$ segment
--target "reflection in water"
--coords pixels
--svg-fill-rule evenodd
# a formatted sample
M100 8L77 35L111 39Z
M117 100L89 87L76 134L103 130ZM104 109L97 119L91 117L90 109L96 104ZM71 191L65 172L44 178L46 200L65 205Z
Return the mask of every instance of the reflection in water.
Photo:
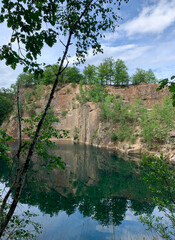
M28 205L32 209L39 214L38 220L43 224L45 228L43 234L38 238L51 240L62 239L127 239L152 239L152 234L145 232L143 226L138 221L138 215L145 213L152 213L155 207L150 201L150 194L144 184L141 180L139 168L134 162L125 161L117 157L117 155L108 151L91 147L76 145L59 145L54 154L60 155L62 159L66 164L66 170L55 169L49 174L40 166L41 162L37 157L33 160L31 171L28 175L24 189L21 196L20 202ZM8 175L9 169L1 159L0 164L0 172L1 182L5 182L8 186L10 183Z

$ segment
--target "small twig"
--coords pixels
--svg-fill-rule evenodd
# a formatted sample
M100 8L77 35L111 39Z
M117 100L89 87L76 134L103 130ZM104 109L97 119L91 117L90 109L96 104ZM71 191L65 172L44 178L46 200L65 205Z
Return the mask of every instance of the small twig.
M66 46L60 38L60 40L61 43L65 48Z

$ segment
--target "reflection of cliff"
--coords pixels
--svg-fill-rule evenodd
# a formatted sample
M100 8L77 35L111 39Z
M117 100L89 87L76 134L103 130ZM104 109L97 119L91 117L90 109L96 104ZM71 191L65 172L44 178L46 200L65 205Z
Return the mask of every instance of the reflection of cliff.
M79 181L86 185L96 185L98 181L98 168L99 160L96 159L96 151L100 150L93 148L94 150L90 151L91 148L82 145L72 145L64 144L57 147L59 148L54 151L54 154L61 157L62 161L66 163L66 167L65 170L54 169L50 175L44 174L44 170L40 170L37 175L38 180L43 179L47 182L48 186L53 188L64 195L71 194L75 195L76 191L76 186L73 185L73 183ZM39 170L40 166L36 160L34 160L34 169Z
M75 145L60 145L55 152L60 155L67 165L65 170L54 169L48 176L44 170L40 168L40 163L38 158L34 159L32 169L28 176L24 190L21 196L21 202L34 206L38 206L41 211L51 215L58 214L59 211L63 210L70 214L74 212L77 207L84 216L92 217L105 225L112 223L119 225L124 218L128 207L134 211L136 215L142 213L151 213L154 207L149 201L149 193L140 179L138 167L132 162L128 162L118 158L117 156L105 150L90 147ZM4 166L5 171L1 171L0 173L7 182L9 177L4 174L8 172L8 168Z
M87 190L89 188L97 188L96 190L98 193L100 185L100 190L99 194L104 197L115 196L124 196L127 198L135 198L140 192L147 191L143 188L143 184L140 179L138 166L133 163L129 161L125 161L119 158L115 155L106 150L83 145L74 145L62 144L55 149L54 154L61 157L62 161L66 163L66 169L64 170L54 169L50 175L45 174L44 170L40 169L39 161L35 159L33 162L33 168L38 171L37 176L38 181L44 180L48 186L53 188L57 191L66 196L70 193L76 195ZM136 193L138 188L138 194Z

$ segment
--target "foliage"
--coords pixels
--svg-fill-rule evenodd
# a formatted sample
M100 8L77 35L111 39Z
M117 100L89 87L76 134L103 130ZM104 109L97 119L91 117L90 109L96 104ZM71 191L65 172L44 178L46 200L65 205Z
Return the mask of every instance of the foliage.
M8 151L10 150L9 142L12 142L13 140L13 138L7 134L5 130L4 129L0 129L0 157L4 159L9 162L9 158L10 159L8 155Z
M2 123L11 111L12 111L13 107L12 101L7 98L8 97L2 96L0 93L0 126Z
M74 130L73 138L74 140L78 140L79 138L79 131L77 127L75 127Z
M64 74L65 82L67 83L71 82L70 83L72 82L73 83L79 83L83 78L83 77L78 68L74 66L72 67L67 67Z
M104 59L102 63L98 66L98 79L100 84L104 85L111 84L113 79L113 66L114 62L113 58L108 58Z
M157 144L164 143L168 140L169 136L169 131L174 129L175 110L172 105L172 102L169 96L165 97L162 105L156 104L151 111L148 111L146 107L142 104L140 99L136 99L133 105L128 104L124 104L120 96L115 99L113 95L108 94L104 99L103 103L99 103L101 110L101 115L103 120L106 120L112 124L117 124L117 130L113 133L117 136L112 138L112 139L116 138L120 141L127 140L133 141L137 138L133 135L136 129L136 126L140 126L141 130L141 135L144 141L148 147L153 147Z
M112 141L114 141L114 142L118 140L118 138L117 134L113 131L111 133L110 131L110 136Z
M52 65L47 65L44 69L43 73L38 76L36 76L32 73L29 72L20 74L17 79L17 81L15 85L13 85L13 88L17 88L16 87L19 81L21 87L28 87L37 86L46 85L53 84L55 80L56 76L59 66L58 64L54 64ZM63 85L63 84L71 82L74 83L79 83L83 78L83 77L78 68L74 66L72 67L68 67L60 74L59 85Z
M94 54L103 50L98 40L104 36L105 31L115 29L118 18L114 5L121 6L121 1L116 1L100 0L96 1L90 0L77 1L73 0L67 1L55 1L49 0L37 2L27 0L16 1L10 0L3 0L0 15L0 23L5 22L12 31L12 34L9 42L0 48L0 60L5 60L7 65L11 66L14 70L18 64L24 65L24 72L32 71L37 75L41 74L43 71L37 61L38 56L40 56L43 48L46 43L51 48L59 39L64 49L62 57L58 59L59 66L55 78L45 109L42 115L39 119L33 119L36 129L35 134L29 133L29 134L33 139L28 150L28 153L21 171L17 171L17 178L20 179L16 182L14 198L7 214L0 226L0 237L1 237L16 208L20 195L33 153L35 147L38 139L44 138L48 144L47 140L50 135L49 131L45 132L46 136L40 135L41 128L44 132L43 125L46 117L62 72L65 68L67 58L69 49L73 40L74 44L77 63L84 62L89 49L91 46L93 54ZM18 152L20 156L21 143ZM48 125L44 125L48 131ZM61 40L66 39L66 43ZM10 196L9 191L6 196ZM44 149L44 145L41 149L41 151ZM12 185L10 189L12 191L13 187ZM19 115L19 123L20 121L20 113ZM46 156L47 152L43 154ZM129 0L123 0L126 2ZM16 43L18 47L16 49Z
M42 85L38 85L33 89L32 93L35 98L35 100L40 100L44 92L44 87Z
M54 64L52 65L47 65L44 70L43 74L41 76L41 83L45 85L53 84L55 80L57 72L58 72L59 65L58 64ZM60 81L62 84L63 80L63 74L61 74L60 77Z
M101 63L100 64L97 69L98 69L98 73L97 78L98 82L103 85L128 85L129 81L129 75L127 72L128 69L127 68L123 60L119 59L118 58L116 62L112 57L102 60L104 61Z
M161 216L162 217L156 217L149 214L141 216L141 221L148 226L148 229L153 229L158 232L161 237L168 240L173 240L175 236L175 172L174 168L169 163L168 157L161 154L160 157L154 156L145 156L141 162L144 169L144 180L153 194L153 200L158 207L159 211L163 212L165 218Z
M0 50L0 56L1 60L5 59L7 65L10 65L14 70L18 64L23 64L25 72L29 69L35 70L35 74L40 72L40 66L36 62L37 57L41 54L42 49L45 43L51 48L57 41L57 36L65 36L70 33L74 34L74 38L76 41L76 55L78 62L83 62L89 46L92 46L93 54L102 50L101 46L98 41L98 37L103 37L103 32L107 30L113 30L115 27L115 23L118 18L113 6L117 4L121 5L121 1L110 1L92 1L94 0L89 1L85 0L81 1L74 1L72 0L68 2L64 0L60 2L55 2L48 0L42 3L32 3L24 0L19 3L5 0L1 8L0 22L7 22L7 26L14 30L10 40L10 44L3 45ZM13 49L13 44L17 42L18 44L18 50ZM49 27L46 29L42 27L50 23Z
M65 118L68 112L69 111L63 110L62 110L61 114L63 118Z
M69 193L68 188L66 188L64 182L59 191L55 189L54 185L50 185L50 179L44 170L40 168L40 174L36 171L29 171L20 200L20 203L38 207L43 214L48 214L51 216L57 215L64 210L68 215L73 214L77 208L84 216L92 217L100 222L101 224L110 225L111 223L120 225L125 217L128 207L127 202L127 198L130 198L130 203L129 207L135 216L145 213L150 213L154 210L154 205L150 200L150 195L147 187L138 174L139 168L133 161L124 161L116 155L104 149L92 148L84 148L75 144L73 149L72 146L62 147L62 157L65 158L69 152L69 159L76 159L77 163L77 169L71 169L71 171L66 171L65 173L69 182L71 189L76 189L76 193L74 194ZM80 177L86 175L83 173L87 172L87 163L95 172L98 179L96 184L88 185L86 179ZM8 184L9 180L7 171L5 175L5 164L0 164L0 177L2 176ZM38 161L34 161L34 168L36 168L40 163L37 157ZM49 175L53 177L54 170ZM86 164L82 164L83 158ZM117 196L111 196L114 192ZM86 155L86 160L82 157ZM100 166L95 163L100 162Z
M115 61L114 70L114 84L117 85L128 85L129 83L129 75L127 71L128 69L125 64L123 60L119 59L117 59L116 63Z
M148 214L141 217L141 222L147 225L147 229L153 229L158 232L161 237L168 240L173 240L175 237L175 178L175 174L174 167L170 166L168 157L167 157L162 154L161 153L160 157L154 156L147 156L142 160L142 164L146 171L146 175L144 179L153 193L153 199L160 211L164 213L164 217L156 217L153 215ZM167 127L172 127L174 116L174 110L172 107L172 105L175 106L175 84L173 81L175 78L173 75L170 80L167 78L160 81L160 87L156 90L160 90L167 86L172 94L171 99L171 106L168 99L164 102L164 106L163 111L160 117L166 121ZM167 197L164 199L161 194L166 193ZM169 112L167 106L171 107ZM166 119L166 115L168 116Z
M104 99L104 102L99 104L100 107L102 111L101 114L102 118L107 120L111 119L112 115L112 111L113 105L114 100L115 100L113 95L108 94Z
M66 137L68 137L68 131L55 129L53 125L54 123L59 122L58 118L53 115L52 110L50 110L50 111L47 115L43 124L40 135L37 141L36 146L35 148L38 154L44 161L43 166L46 170L50 170L54 168L64 168L64 163L62 162L60 157L55 156L52 154L50 154L50 150L55 147L55 143L49 139L53 138L57 138L55 139ZM29 145L31 140L34 138L35 134L35 130L38 123L41 117L42 113L41 111L40 115L34 115L29 119L23 119L24 123L28 125L23 130L23 132L29 137L30 141L27 141L23 144L26 144L24 148L23 149L24 151L28 149L28 145Z
M59 80L59 85L61 86L67 83L79 83L83 81L87 84L96 84L98 83L102 85L120 85L124 86L129 84L129 75L127 71L128 69L125 64L123 60L119 59L118 58L116 62L112 57L104 59L98 66L88 64L88 66L85 66L83 70L83 74L81 74L79 69L75 66L66 68L61 72ZM59 67L57 63L52 65L48 65L44 67L43 73L38 76L34 74L29 72L23 73L18 76L16 84L12 85L16 92L18 81L21 87L30 87L39 85L43 84L46 85L53 84ZM156 83L157 80L152 70L150 69L147 71L137 68L136 72L133 76L133 84L138 84L141 82L152 83Z
M148 83L157 83L158 81L156 77L155 76L155 75L151 69L150 69L146 71L146 80L144 80Z
M172 102L174 107L175 105L175 81L174 83L175 76L171 76L170 81L168 78L164 79L159 82L160 84L160 85L157 89L157 91L161 90L166 86L167 86L169 90L172 95Z
M86 65L83 70L83 75L85 83L92 84L96 83L98 81L97 78L97 67L93 65L88 64L87 68Z
M132 79L132 84L138 84L142 82L149 83L156 83L157 81L157 80L154 74L150 68L148 71L142 70L144 69L137 68L135 73L133 74Z
M148 145L148 146L152 146L156 143L160 144L166 142L168 138L168 134L171 129L174 129L175 109L173 108L171 99L167 96L164 100L163 105L156 104L151 111L144 115L144 119L143 117L141 122L142 130L142 136L144 140Z
M4 231L3 237L6 239L24 239L28 240L35 239L35 235L40 233L41 231L41 225L33 221L33 217L37 216L35 215L37 214L32 214L28 211L25 211L22 215L22 216L13 215L7 227L5 233ZM12 164L11 158L9 157L8 153L10 150L9 142L13 142L13 138L7 134L5 130L1 129L0 130L0 160L4 159L10 168L11 168ZM8 204L6 204L5 211L0 217L0 224L3 219L8 209ZM0 190L0 207L2 202L2 198L1 189ZM34 232L28 230L28 226L33 227Z
M146 143L148 147L154 147L159 144L167 142L169 138L169 131L174 129L175 117L175 111L172 105L172 101L170 96L166 96L162 104L156 104L149 112L146 106L144 106L139 98L135 99L134 105L127 103L123 103L121 96L116 96L116 98L111 94L109 94L105 88L101 84L96 84L88 86L83 86L81 83L80 88L80 95L77 96L77 100L82 104L88 102L94 102L98 103L101 110L101 115L102 119L114 125L117 123L117 130L113 132L111 139L118 139L119 141L128 140L134 142L137 136L133 135L136 130L136 126L140 126L141 130L141 134L142 140Z
M102 119L105 119L115 125L117 122L117 129L115 133L114 130L111 134L111 139L116 141L117 140L122 141L126 140L130 140L131 137L135 129L136 124L137 120L136 118L135 109L129 104L123 104L121 97L116 99L115 99L113 95L107 95L103 103L100 103L99 105L102 111L101 112Z
M107 96L108 92L102 85L98 84L98 83L87 86L83 86L83 84L81 81L80 86L80 95L77 95L77 100L82 104L86 103L87 102L97 102L95 103L103 102L105 97Z
M9 100L13 100L14 98L14 94L15 96L14 91L12 88L6 88L2 87L1 89L0 87L0 96L3 96L9 99Z
M21 216L15 215L12 217L7 228L3 235L4 239L24 240L29 240L36 239L36 235L40 234L42 230L42 228L40 224L34 221L32 219L38 215L29 212L29 210L27 211L25 211ZM30 231L29 229L30 226Z
M20 86L21 87L31 87L31 86L39 84L40 80L38 76L37 78L33 73L25 72L27 73L22 73L18 76L16 84L16 86L19 82Z

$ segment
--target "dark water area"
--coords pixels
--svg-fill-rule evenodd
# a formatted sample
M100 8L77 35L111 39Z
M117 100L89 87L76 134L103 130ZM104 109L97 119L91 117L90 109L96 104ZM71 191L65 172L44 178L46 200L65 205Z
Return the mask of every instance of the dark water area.
M100 239L123 239L153 239L154 233L145 231L144 227L139 221L139 215L158 212L155 205L151 201L151 195L141 178L141 172L138 165L132 161L127 161L120 158L114 153L102 149L80 145L73 145L63 144L57 146L57 150L54 150L54 154L58 155L66 164L65 170L54 169L48 174L45 169L41 168L41 160L37 157L34 158L20 200L20 210L27 209L39 215L35 220L42 224L43 228L43 233L36 239L41 240L54 240L61 239L70 240L85 239L89 240ZM9 168L1 158L0 165L0 181L8 186L10 185L9 174Z

